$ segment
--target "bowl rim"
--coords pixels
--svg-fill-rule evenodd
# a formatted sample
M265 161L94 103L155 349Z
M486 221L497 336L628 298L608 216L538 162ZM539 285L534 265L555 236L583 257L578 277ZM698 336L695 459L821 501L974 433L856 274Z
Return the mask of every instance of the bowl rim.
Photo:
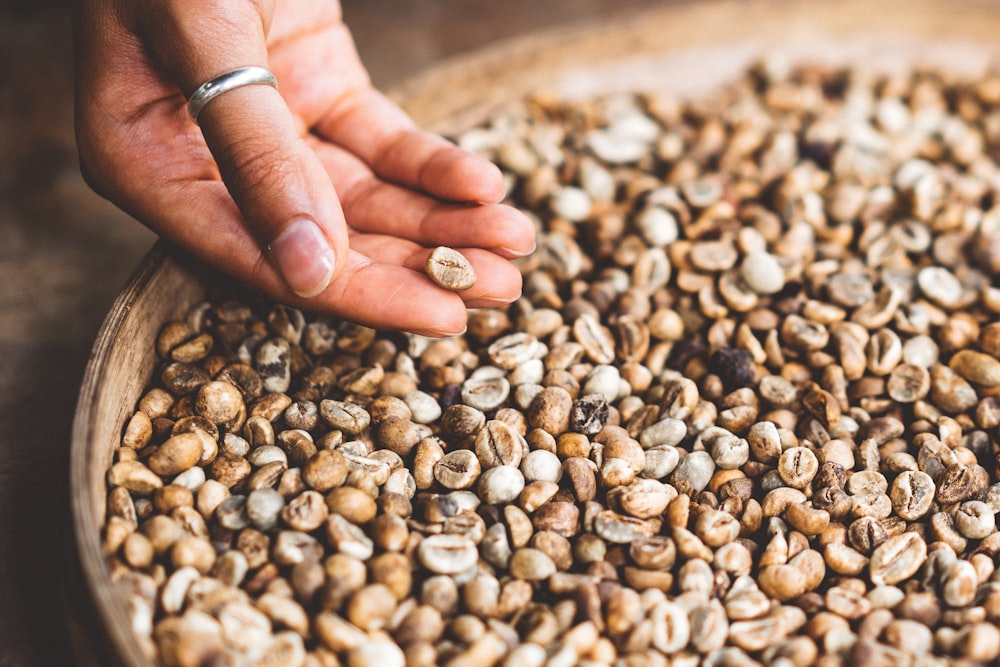
M72 600L72 637L79 659L95 660L93 653L101 654L102 665L109 660L126 665L153 665L142 652L131 631L124 604L110 584L110 572L102 547L102 526L95 509L85 502L99 492L106 494L106 488L93 489L94 475L91 462L102 458L100 447L113 449L114 444L98 441L96 433L104 405L102 384L111 368L109 360L122 335L130 328L130 321L147 291L166 276L177 275L197 286L206 279L206 271L162 241L157 241L142 259L109 310L94 342L84 374L72 427L69 478L69 496L76 560L71 576L82 576L83 582L73 581L69 586L90 597L87 601ZM154 367L139 371L143 387L152 375ZM134 405L122 405L117 412L128 416L134 409ZM106 469L100 472L100 479L106 478ZM102 639L110 643L112 647L103 646ZM125 423L118 418L119 429Z

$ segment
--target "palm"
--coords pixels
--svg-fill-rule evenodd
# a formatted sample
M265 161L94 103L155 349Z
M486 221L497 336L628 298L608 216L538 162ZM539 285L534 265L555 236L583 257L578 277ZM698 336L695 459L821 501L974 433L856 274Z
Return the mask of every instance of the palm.
M351 249L342 272L319 298L301 304L379 326L423 329L428 309L444 307L453 319L461 301L431 285L419 272L427 246L442 244L465 248L482 279L463 297L468 305L485 305L517 296L520 277L504 258L530 247L531 227L509 208L493 204L473 207L443 203L447 201L483 201L499 196L491 170L432 136L414 129L406 116L372 88L334 3L296 2L276 9L267 37L267 58L291 115L293 155L319 163L335 189L347 223ZM225 125L198 127L187 117L184 95L159 64L144 43L116 41L116 53L84 51L82 86L85 104L78 106L81 154L95 186L164 237L283 300L297 302L273 270L244 213L256 194L248 184L277 176L296 185L303 179L293 163L272 161L263 148L247 161L246 140L228 142ZM238 98L234 90L226 104L235 105Z

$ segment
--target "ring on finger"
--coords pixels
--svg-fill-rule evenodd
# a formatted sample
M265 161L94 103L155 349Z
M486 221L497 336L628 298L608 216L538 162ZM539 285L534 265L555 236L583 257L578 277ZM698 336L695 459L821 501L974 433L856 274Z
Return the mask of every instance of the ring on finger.
M189 99L187 105L189 114L196 124L201 112L207 104L221 94L240 87L252 85L268 85L277 89L277 81L274 75L266 68L253 66L237 69L218 76L198 86Z

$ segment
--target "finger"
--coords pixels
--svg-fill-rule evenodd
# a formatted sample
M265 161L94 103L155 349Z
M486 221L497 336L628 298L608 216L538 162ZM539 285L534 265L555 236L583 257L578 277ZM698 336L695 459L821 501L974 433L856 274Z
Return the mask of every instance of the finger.
M437 135L418 130L410 118L394 103L374 89L359 58L349 31L333 9L318 10L309 4L309 11L320 11L319 26L311 25L308 31L298 29L293 32L277 18L271 37L274 44L271 55L275 70L284 73L282 84L286 97L308 125L321 135L357 154L383 178L424 190L436 197L458 201L495 202L504 196L503 178L498 169L486 160L458 148ZM281 48L293 36L297 49ZM311 0L294 0L301 4Z
M473 202L499 202L505 194L502 174L498 167L482 157L461 149L438 135L415 128L411 119L393 102L374 89L366 88L347 96L316 124L315 130L322 136L354 153L380 177L446 200Z
M233 202L222 183L217 181L173 181L155 190L132 193L124 205L128 211L145 220L169 242L187 249L204 262L254 287L273 299L318 312L323 312L375 328L403 330L430 336L453 336L464 332L467 313L461 296L433 285L422 272L396 261L399 249L384 254L394 262L388 264L373 260L356 251L348 251L342 262L342 270L323 293L313 298L303 298L292 292L275 268L267 259L242 222ZM165 219L166 202L185 201L192 203Z
M476 248L456 248L468 259L476 274L476 283L471 287L457 293L469 307L493 307L507 304L520 297L522 286L521 274L513 264L494 253ZM424 274L424 267L432 249L397 238L362 234L352 235L352 248L378 263L386 265L398 265L420 273L424 280L430 281Z
M347 232L336 194L320 162L302 139L298 126L278 92L269 86L253 85L230 90L209 101L199 116L200 127L226 185L255 239L267 253L290 288L301 297L315 296L325 288L338 271L338 259L344 259L348 250ZM137 9L141 35L187 97L203 82L238 68L252 65L267 67L266 35L271 8L243 0L232 0L209 3L175 0L156 4L154 10Z
M461 247L479 247L489 249L509 258L526 256L534 247L532 222L514 207L498 204L460 205L430 201L411 192L376 182L362 194L344 202L345 212L354 230L401 237L427 245L447 245ZM394 209L400 215L392 216Z
M352 249L346 270L337 278L317 301L324 306L328 305L330 311L352 321L360 322L376 328L398 329L435 337L459 335L465 331L468 308L459 295L440 288L429 281L423 273L400 265L375 262Z
M342 205L351 228L357 231L400 237L426 246L445 245L486 248L508 258L526 256L534 249L534 226L530 219L513 207L498 204L460 205L442 202L411 190L378 180L358 158L329 143L315 142L315 151L342 193Z

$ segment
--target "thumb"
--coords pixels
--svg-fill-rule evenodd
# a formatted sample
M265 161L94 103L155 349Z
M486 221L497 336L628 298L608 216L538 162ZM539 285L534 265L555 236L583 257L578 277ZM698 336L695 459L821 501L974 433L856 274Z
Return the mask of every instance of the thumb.
M229 90L209 100L197 118L207 144L219 168L219 174L241 212L247 226L292 291L303 297L313 297L324 290L346 262L348 250L347 229L337 195L321 162L301 136L295 119L276 88L263 85L249 85ZM266 38L271 9L246 0L229 0L214 2L171 0L155 4L157 10L140 9L141 34L156 57L188 98L202 84L244 66L268 67Z

